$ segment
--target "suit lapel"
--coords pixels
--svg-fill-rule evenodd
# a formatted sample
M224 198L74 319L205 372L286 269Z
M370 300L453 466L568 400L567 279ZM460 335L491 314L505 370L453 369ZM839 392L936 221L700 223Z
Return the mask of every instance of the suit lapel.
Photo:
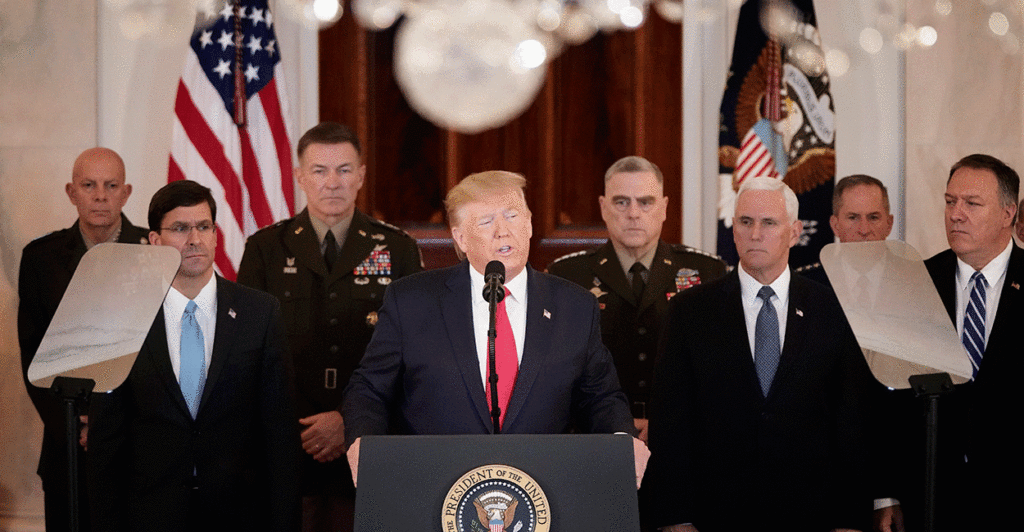
M766 399L770 399L774 395L777 383L785 382L789 373L791 373L799 358L799 354L802 350L804 342L808 334L808 327L804 312L808 307L808 299L802 283L802 279L798 279L796 274L791 273L787 319L784 343L778 367L773 380L773 384Z
M235 320L231 315L235 311L231 307L233 300L232 294L229 292L227 283L222 279L217 278L217 311L215 333L210 366L205 382L198 412L201 413L216 384L229 357L232 340L236 334L236 327Z
M747 386L752 392L751 396L763 401L763 397L753 358L747 332L742 296L738 273L734 270L722 285L722 294L723 316L721 322L722 326L734 329L723 334L725 343L721 353L717 356L734 358L729 363L735 367L740 368L746 376Z
M161 306L148 335L143 350L150 359L173 401L185 418L191 419L191 415L182 393L171 363L168 349L164 310Z
M668 244L659 241L648 276L647 284L645 288L639 308L639 312L643 312L644 310L657 302L659 298L665 298L665 295L661 289L658 281L666 278L671 279L675 270L670 258Z
M547 353L551 347L552 333L552 320L549 316L552 309L557 311L548 291L542 284L539 275L527 264L527 313L524 346L517 378L504 420L503 426L512 427L516 418L520 412L531 389L538 376ZM550 313L545 317L545 310Z
M619 294L622 299L635 306L637 302L634 297L630 284L626 277L622 266L615 252L612 243L608 242L595 254L594 259L595 261L594 270L598 278L613 291Z
M352 271L369 256L378 242L371 238L372 228L361 213L356 211L354 215L338 260L329 278L330 283Z
M284 244L290 254L294 255L297 265L311 270L320 277L327 277L326 265L320 250L319 243L308 214L308 210L303 210L288 226L283 237Z
M1024 284L1024 251L1014 244L1008 264L1007 270L993 327L986 346L986 356L989 351L989 347L995 345L997 351L1004 351L1006 345L1014 345L1018 342L1019 334L1018 330L1019 324L1014 322L1022 315L1022 299L1021 288Z
M451 345L455 364L459 369L465 385L483 424L489 429L493 431L480 372L479 360L475 343L474 323L470 290L471 285L468 261L463 261L459 268L453 269L453 274L446 283L447 290L442 297L441 311Z

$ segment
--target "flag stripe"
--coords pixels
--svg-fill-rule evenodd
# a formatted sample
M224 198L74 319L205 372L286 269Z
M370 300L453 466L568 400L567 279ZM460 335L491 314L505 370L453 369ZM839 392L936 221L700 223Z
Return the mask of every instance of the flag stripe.
M288 134L289 115L284 87L273 79L283 75L276 36L267 21L271 19L266 0L239 0L232 16L216 16L197 22L178 86L167 180L191 179L209 187L218 206L218 242L215 266L226 278L233 279L240 263L246 237L262 227L292 215L294 210L291 146ZM235 43L243 43L236 50Z

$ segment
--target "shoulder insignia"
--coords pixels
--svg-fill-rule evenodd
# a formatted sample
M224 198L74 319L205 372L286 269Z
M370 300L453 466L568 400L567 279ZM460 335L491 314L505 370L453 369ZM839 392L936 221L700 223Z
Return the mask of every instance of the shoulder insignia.
M802 273L814 269L821 268L820 262L814 262L816 263L806 265L799 267L794 270L795 273Z
M674 252L687 252L701 255L712 258L716 260L722 260L720 256L700 249L688 246L684 244L672 244L671 247Z
M407 237L412 238L412 236L402 229L396 226L369 216L366 216L366 218L371 224L383 227L399 234ZM383 239L384 234L380 234L381 239ZM374 235L373 238L377 239L377 235Z
M559 257L553 260L552 264L568 259L581 256L588 254L589 250L582 250L576 252L570 253Z

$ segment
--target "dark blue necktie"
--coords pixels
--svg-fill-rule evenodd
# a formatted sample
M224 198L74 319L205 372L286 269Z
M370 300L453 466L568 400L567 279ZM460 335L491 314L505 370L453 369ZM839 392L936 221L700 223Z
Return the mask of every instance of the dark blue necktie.
M197 307L196 303L190 300L182 316L180 344L180 358L179 381L182 393L194 420L197 414L203 390L205 378L205 348L204 337L195 315Z
M763 302L757 318L755 330L755 347L754 360L763 395L767 396L779 363L781 351L779 333L779 324L776 310L771 301L771 297L776 295L770 286L762 286L757 295Z
M974 285L967 305L964 318L962 340L964 346L971 359L973 373L972 378L976 377L980 366L985 347L986 308L985 303L987 280L981 272L977 271L972 275L970 280Z

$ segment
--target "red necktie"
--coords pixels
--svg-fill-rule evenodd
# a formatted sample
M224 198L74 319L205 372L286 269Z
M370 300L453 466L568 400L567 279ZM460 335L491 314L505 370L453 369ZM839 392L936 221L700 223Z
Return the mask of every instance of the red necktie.
M497 385L498 389L498 403L501 410L499 422L502 426L518 372L518 359L516 345L505 303L511 295L506 287L506 298L497 304L496 315L496 326L495 351L496 371L499 378ZM491 404L490 385L486 387L488 409Z

